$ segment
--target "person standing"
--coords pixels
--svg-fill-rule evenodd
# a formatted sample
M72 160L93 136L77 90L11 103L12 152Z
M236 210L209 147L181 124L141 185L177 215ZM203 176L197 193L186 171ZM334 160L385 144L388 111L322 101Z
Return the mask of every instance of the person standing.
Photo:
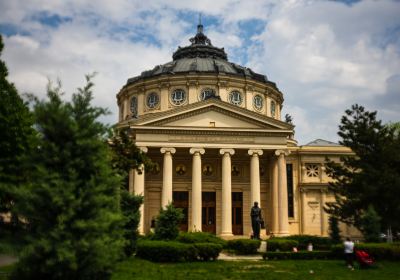
M347 237L345 242L344 243L344 252L346 264L350 269L354 270L353 264L354 246L354 242L350 240L351 239Z
M251 216L253 235L253 239L260 239L260 227L262 219L261 212L261 208L258 207L258 202L254 202L254 206L251 209Z

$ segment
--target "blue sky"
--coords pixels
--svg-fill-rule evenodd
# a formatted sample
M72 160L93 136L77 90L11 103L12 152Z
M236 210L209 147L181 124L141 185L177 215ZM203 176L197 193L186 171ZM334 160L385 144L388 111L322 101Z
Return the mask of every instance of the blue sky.
M188 40L195 32L200 12L206 33L216 47L225 47L230 61L238 63L264 74L271 80L277 83L285 98L283 112L293 116L296 127L296 137L301 145L318 138L337 141L337 127L345 109L357 102L371 110L378 110L378 117L386 121L400 121L400 1L328 1L306 0L268 1L256 0L240 1L236 0L198 1L172 0L168 1L154 0L143 1L135 0L72 0L68 1L54 0L10 1L0 0L0 33L4 36L5 48L2 58L8 65L10 78L21 92L28 92L44 97L47 81L62 79L67 98L79 86L84 83L84 75L96 71L95 104L109 108L112 113L103 120L109 123L115 123L117 119L117 108L115 95L128 79L159 64L168 62L177 47L189 44Z

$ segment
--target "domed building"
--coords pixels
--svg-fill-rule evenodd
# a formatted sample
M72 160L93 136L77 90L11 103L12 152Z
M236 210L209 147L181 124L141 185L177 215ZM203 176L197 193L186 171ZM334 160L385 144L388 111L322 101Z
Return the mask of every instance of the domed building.
M254 202L259 202L265 223L262 235L284 236L294 234L328 235L328 218L322 206L334 198L328 191L329 179L324 171L325 156L338 160L341 155L349 154L350 150L337 144L322 140L316 140L304 146L298 146L294 136L294 125L280 120L284 97L278 87L264 75L229 61L224 49L213 46L203 31L203 26L199 23L196 35L190 39L190 45L178 48L173 54L172 61L155 67L151 70L142 72L140 76L130 78L117 95L119 110L119 128L128 128L136 144L157 166L150 171L146 171L141 167L130 172L130 191L144 195L139 232L145 233L149 232L160 209L171 202L183 210L185 217L181 225L181 230L210 232L227 238L234 235L247 236L252 234L250 210Z

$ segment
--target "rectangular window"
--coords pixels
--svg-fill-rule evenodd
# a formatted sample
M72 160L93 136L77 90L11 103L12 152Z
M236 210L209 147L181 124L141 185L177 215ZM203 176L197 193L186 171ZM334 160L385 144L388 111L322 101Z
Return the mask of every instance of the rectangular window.
M288 164L286 165L287 175L287 184L288 202L288 216L292 218L294 217L294 206L293 187L293 164Z

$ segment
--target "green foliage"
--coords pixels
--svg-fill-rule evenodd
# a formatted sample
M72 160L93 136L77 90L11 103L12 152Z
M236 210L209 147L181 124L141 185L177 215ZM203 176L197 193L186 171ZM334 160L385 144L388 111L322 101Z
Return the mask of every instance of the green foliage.
M29 169L27 158L34 146L35 132L32 127L33 123L33 118L26 103L22 100L13 84L7 81L8 71L5 63L0 59L0 213L7 213L12 211L12 206L15 200L14 190L20 185L28 181ZM0 57L4 46L1 35L0 37ZM12 222L17 223L18 219L15 215ZM0 224L3 222L1 214L0 216Z
M237 254L241 254L245 255L250 254L255 254L257 253L257 249L259 248L261 244L261 240L249 239L235 239L233 240L229 240L227 243L227 248L230 249L234 250Z
M363 250L367 252L376 260L387 260L400 261L400 243L359 243L355 245L355 250ZM343 256L344 247L341 243L341 245L332 246L331 252L337 256Z
M316 260L337 259L338 257L331 252L329 251L300 251L298 252L265 252L262 256L264 260ZM344 258L341 255L340 258Z
M196 249L198 257L199 260L203 261L216 260L218 257L223 248L222 245L213 243L195 243L194 246Z
M208 243L184 243L173 241L144 240L140 240L137 245L137 249L136 256L145 259L156 262L171 262L194 261L200 260L205 261L218 259L217 258L222 249L222 246L218 244Z
M329 238L325 237L309 235L289 235L291 236L281 237L276 237L272 239L273 240L294 240L298 242L297 248L302 250L306 249L309 243L313 244L313 249L316 250L326 250L330 248L332 242ZM269 239L268 242L271 240L271 239ZM290 250L292 249L291 247Z
M137 230L140 220L140 207L143 202L143 197L134 195L125 190L121 190L121 211L124 218L124 237L126 241L126 244L124 249L126 256L130 256L134 252L136 248L136 243L138 236Z
M351 109L346 111L342 118L338 133L341 138L340 144L347 146L354 152L355 156L346 156L341 158L342 164L327 160L327 174L334 179L329 187L335 196L335 202L327 203L326 211L343 222L354 225L360 229L362 215L367 209L368 205L372 205L377 213L381 218L381 225L386 228L400 229L400 207L397 207L400 203L400 138L396 126L384 126L376 117L377 112L370 112L358 105L353 105Z
M366 242L379 242L380 240L380 231L381 233L380 224L380 218L372 205L369 205L366 212L364 213L363 214L360 220L360 229L363 234L364 238Z
M165 209L160 209L160 212L156 219L155 235L154 238L158 240L175 240L178 236L179 232L179 228L180 222L184 217L181 209L175 208L170 202Z
M276 238L272 238L267 240L267 251L292 251L293 247L298 247L299 243L299 242L295 240Z
M337 217L331 216L329 218L329 234L332 241L332 242L336 244L341 242L341 239L339 225Z
M13 275L13 279L109 279L115 263L121 256L124 243L122 226L123 222L119 207L119 194L120 182L119 177L111 167L111 154L104 140L108 128L97 119L107 113L106 109L91 106L93 84L89 75L86 86L72 96L72 101L68 102L62 100L60 87L48 87L47 100L36 100L33 106L36 127L40 137L39 144L33 152L30 161L35 163L36 169L29 184L25 184L18 193L16 209L29 225L30 229L28 244L22 253Z
M178 238L177 236L177 241L184 243L212 243L221 245L222 247L226 247L227 242L213 234L205 232L180 232Z

